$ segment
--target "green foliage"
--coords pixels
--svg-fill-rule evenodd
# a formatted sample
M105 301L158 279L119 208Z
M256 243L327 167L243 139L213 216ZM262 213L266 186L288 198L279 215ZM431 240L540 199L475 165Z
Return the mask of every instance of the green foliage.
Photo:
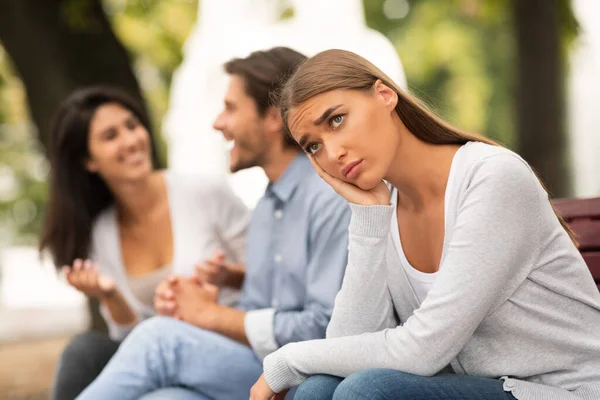
M514 85L513 73L514 59L514 41L511 24L509 2L502 0L449 0L445 1L433 0L407 1L410 9L406 17L399 20L388 20L383 12L384 0L364 1L368 25L385 34L395 45L401 57L411 92L426 102L440 115L459 127L469 131L477 132L496 139L510 146L514 140L513 111Z
M41 151L33 126L29 123L24 89L20 80L17 76L5 52L0 47L0 248L7 243L31 243L35 241L41 225L40 214L46 195L45 177L47 169L46 161Z
M169 90L173 72L181 62L183 57L183 45L196 20L198 5L197 0L104 0L105 8L117 36L132 55L133 65L148 104L155 132L160 133L162 121L168 107ZM166 161L166 144L161 134L156 137L159 147L159 153L162 159Z
M6 243L35 244L42 224L41 217L47 194L46 180L47 165L28 115L25 90L7 55L0 46L0 247ZM162 119L167 109L170 83L173 72L182 60L182 47L196 19L197 11L197 0L104 0L103 5L111 21L116 34L131 54L132 62L152 115L155 132L160 133ZM92 0L64 0L61 9L63 16L73 28L84 30L95 29L95 22L90 19ZM164 144L161 140L160 154L165 154ZM157 140L163 138L159 133Z
M100 29L99 21L97 21L92 11L94 5L92 0L64 0L61 4L61 16L73 30L84 32L90 32L96 29Z
M452 123L464 129L484 134L511 146L515 144L514 110L515 88L515 43L511 12L511 0L363 0L368 25L386 35L396 47L401 57L411 90ZM45 180L46 165L39 149L28 118L24 89L7 57L0 47L0 245L10 231L17 231L17 242L33 243L40 226L40 217L46 195ZM156 132L160 132L162 118L167 110L169 89L173 72L182 60L182 46L196 19L198 0L104 0L103 5L119 38L130 52L135 70L150 108ZM93 24L86 20L91 0L64 0L63 12L72 26L93 30ZM566 48L576 36L578 28L568 0L560 0L561 35ZM388 19L383 11L385 2L408 3L409 12L403 19ZM293 9L282 7L282 19L293 17Z

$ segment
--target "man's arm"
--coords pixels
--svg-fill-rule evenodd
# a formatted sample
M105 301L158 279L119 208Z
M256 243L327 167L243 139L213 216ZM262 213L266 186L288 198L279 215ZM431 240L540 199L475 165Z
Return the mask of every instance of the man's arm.
M314 201L310 218L308 237L308 262L306 266L306 281L304 307L300 311L283 311L271 308L249 311L245 317L245 326L247 338L256 354L262 358L288 343L321 338L325 338L325 331L332 313L335 297L341 285L347 261L348 229L350 210L347 202L331 190L320 194Z
M216 305L213 311L213 320L208 329L223 335L241 343L250 346L245 330L244 323L246 312L233 308L224 306Z

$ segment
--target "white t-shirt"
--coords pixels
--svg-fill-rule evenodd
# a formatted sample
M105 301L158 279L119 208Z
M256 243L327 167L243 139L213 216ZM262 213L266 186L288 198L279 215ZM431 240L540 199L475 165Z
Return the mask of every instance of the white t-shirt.
M393 207L393 216L391 222L391 227L390 231L393 240L394 246L397 252L402 265L406 273L410 284L419 302L422 303L425 299L429 291L435 282L439 271L434 273L425 273L414 268L407 259L402 247L399 231L397 216L397 206L398 194L397 189L392 187L391 198L390 202ZM455 160L459 159L464 146L459 148L451 164L455 164ZM448 187L452 183L454 176L454 169L451 168L450 174L448 180ZM449 193L447 189L446 196ZM449 203L445 200L445 204Z
M173 257L170 267L172 273L176 275L191 276L195 265L211 257L217 249L224 249L227 259L244 264L246 252L246 231L249 220L249 212L240 199L236 197L225 181L214 177L191 175L183 175L165 172L165 176L172 227ZM123 262L115 208L110 207L99 215L95 222L92 234L90 258L100 266L100 272L116 280L117 286L132 309L136 314L138 322L154 315L154 308L134 295ZM107 310L101 309L109 328L110 337L118 341L122 340L134 326L122 326L113 322ZM222 304L229 303L238 296L231 290L221 290L219 300Z
M404 253L400 239L397 215L397 198L398 196L397 189L393 188L391 195L391 204L394 208L390 231L393 239L394 246L397 252L403 268L405 271L410 284L419 302L422 303L425 299L429 291L435 282L437 276L437 272L433 273L425 273L418 270L413 267L410 264Z

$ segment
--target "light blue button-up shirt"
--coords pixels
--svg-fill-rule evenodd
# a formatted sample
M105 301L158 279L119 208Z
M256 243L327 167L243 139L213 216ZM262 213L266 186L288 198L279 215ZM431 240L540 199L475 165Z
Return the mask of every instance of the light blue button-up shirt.
M248 229L247 271L239 307L247 312L245 320L246 335L255 353L261 358L288 343L325 337L326 328L331 316L335 297L340 288L347 262L348 232L350 209L346 201L319 177L304 154L299 154L276 183L268 185L266 192L255 208Z

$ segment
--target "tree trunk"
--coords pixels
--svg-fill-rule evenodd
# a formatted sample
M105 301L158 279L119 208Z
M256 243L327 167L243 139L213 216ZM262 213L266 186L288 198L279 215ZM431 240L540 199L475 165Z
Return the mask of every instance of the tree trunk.
M517 125L518 151L532 166L539 174L553 196L564 197L571 194L571 180L567 142L564 101L565 97L562 48L560 40L560 15L559 0L512 0L517 46L517 112L518 120Z
M47 143L52 117L60 102L76 88L92 84L108 84L117 86L127 91L143 103L140 89L131 67L128 54L113 32L99 0L0 0L0 40L13 61L25 87L32 117L38 129L39 137L44 147Z
M75 89L86 85L103 84L113 85L125 90L144 105L139 86L131 67L128 54L113 32L99 0L0 0L0 40L11 58L24 84L32 117L38 129L39 138L43 146L47 145L52 118L60 102L64 99ZM106 325L98 310L98 301L88 298L88 305L91 313L92 329L106 331Z

